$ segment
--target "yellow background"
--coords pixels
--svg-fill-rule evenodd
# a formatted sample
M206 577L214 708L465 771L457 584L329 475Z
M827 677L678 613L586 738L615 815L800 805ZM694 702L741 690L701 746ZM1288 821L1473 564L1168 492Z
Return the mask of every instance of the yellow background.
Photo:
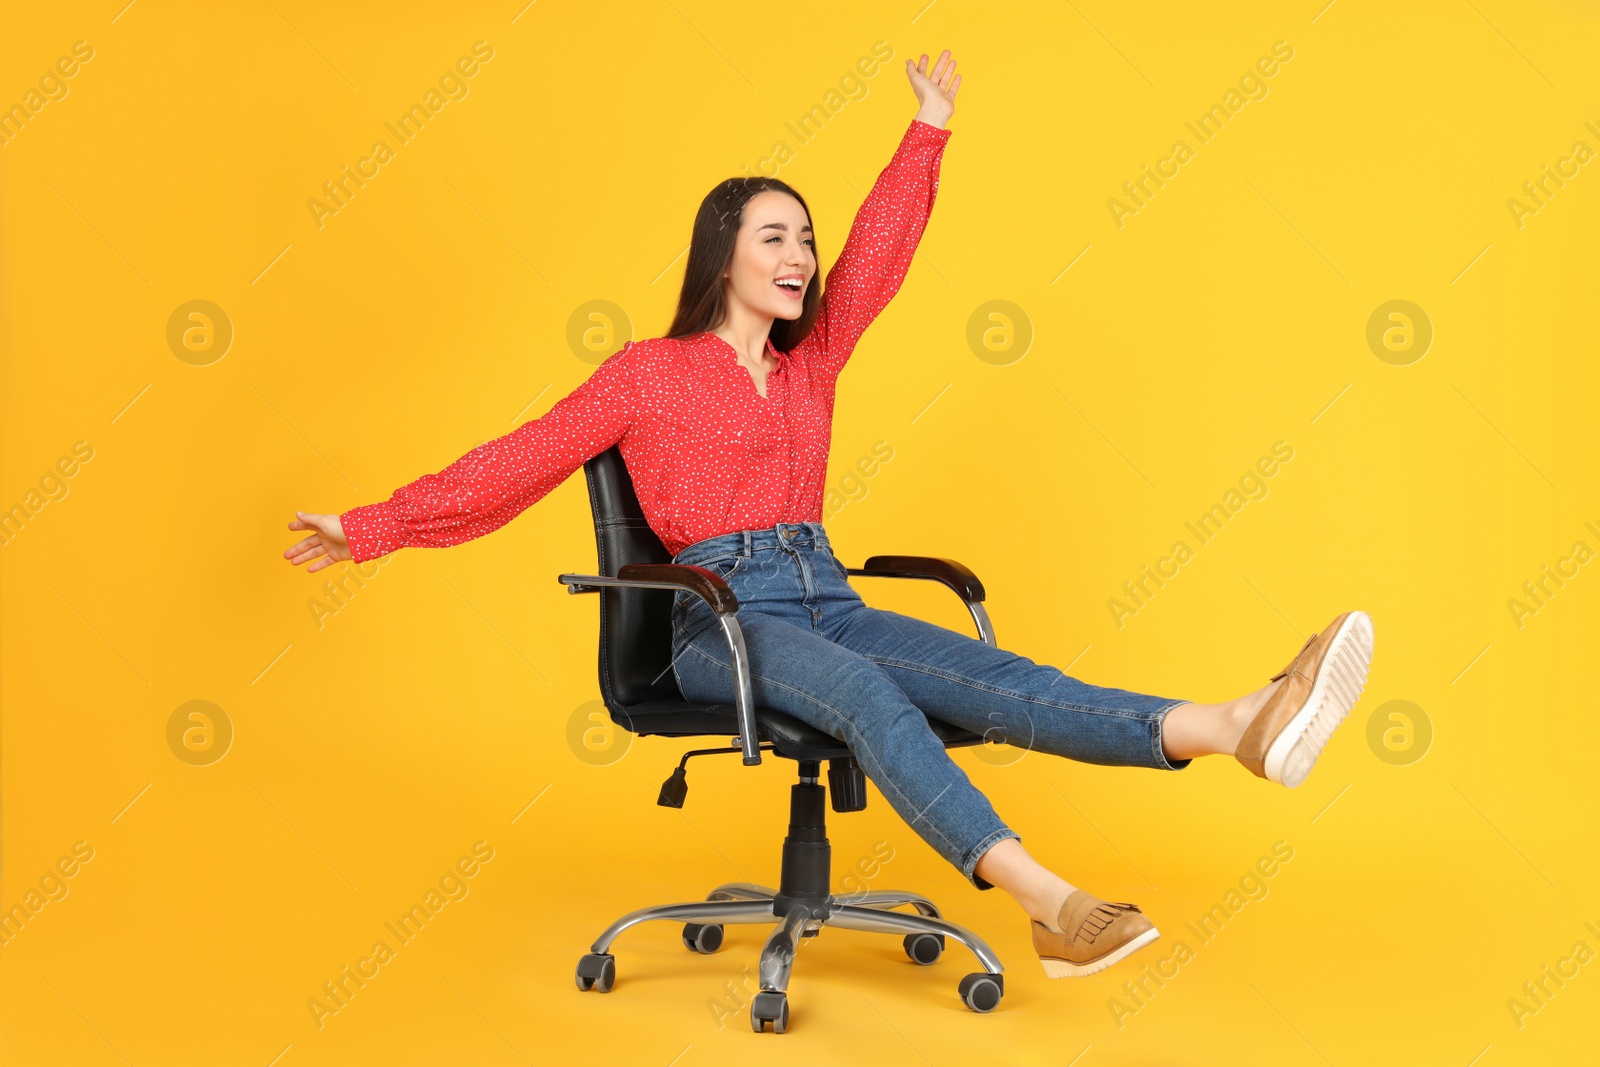
M1600 575L1591 561L1519 628L1506 603L1600 524L1594 428L1598 161L1518 226L1506 202L1600 125L1596 8L1586 3L1115 5L560 3L469 5L108 3L19 7L0 40L8 108L81 39L95 54L0 152L3 169L4 417L0 507L22 505L80 440L94 452L3 548L3 908L19 903L80 840L94 855L0 952L0 1055L6 1064L708 1063L1341 1064L1552 1064L1590 1058L1600 1029L1600 963L1590 962L1519 1028L1506 1003L1580 942L1600 951L1592 681ZM623 934L614 992L579 994L572 967L614 917L736 879L775 880L793 763L695 760L682 812L653 803L685 742L639 739L618 759L568 747L569 724L596 698L597 599L570 596L555 576L596 566L581 476L493 535L448 551L401 551L319 626L323 579L283 560L294 509L335 513L377 499L543 411L586 378L599 357L567 343L574 309L608 299L629 315L608 348L667 330L694 210L707 189L790 144L779 174L810 199L827 265L916 108L902 62L948 46L964 74L932 222L901 293L864 338L841 382L830 477L853 496L826 524L847 564L879 551L951 556L979 573L1001 644L1095 683L1214 702L1257 688L1340 610L1368 610L1378 635L1368 690L1304 786L1286 792L1217 757L1173 775L971 750L954 755L1043 861L1099 896L1139 902L1164 932L1155 949L1087 979L1048 982L1037 967L1021 912L1000 892L977 894L873 793L866 812L831 818L836 881L887 842L872 888L920 888L1000 952L1010 981L997 1013L968 1012L954 988L974 962L954 945L934 968L910 965L895 938L825 929L796 962L789 1034L755 1036L729 986L753 970L764 927L732 927L719 955L690 955L667 923ZM495 850L469 888L320 1030L306 1005L479 840ZM1120 629L1106 605L1280 439L1295 449L1268 487ZM306 205L480 39L495 52L425 130L319 229ZM1395 367L1367 347L1368 317L1395 298L1424 308L1436 334L1423 359ZM191 699L220 706L236 734L221 761L193 767L167 746L168 718ZM223 308L236 336L223 358L195 367L167 346L168 318L197 298ZM1421 707L1435 735L1420 761L1386 763L1366 740L1369 717L1393 699ZM965 341L971 315L991 299L1015 303L1035 334L1022 358L980 359ZM1209 145L1185 131L1281 40L1295 53ZM1281 840L1295 853L1209 944L1185 930ZM880 41L894 54L806 145L787 130ZM1120 229L1106 204L1181 137L1196 156ZM947 590L858 580L869 602L969 628ZM1195 957L1119 1027L1107 1002L1181 940ZM894 456L856 484L849 471L882 440Z

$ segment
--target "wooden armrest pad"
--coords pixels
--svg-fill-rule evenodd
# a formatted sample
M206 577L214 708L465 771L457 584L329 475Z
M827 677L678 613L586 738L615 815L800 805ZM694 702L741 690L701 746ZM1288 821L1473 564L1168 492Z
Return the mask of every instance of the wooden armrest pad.
M963 564L951 559L934 557L895 555L876 555L869 558L858 573L867 576L890 576L939 580L970 602L982 602L985 598L984 587L975 574Z
M695 593L705 600L718 615L735 613L739 605L735 595L723 579L709 570L700 566L666 563L662 564L626 564L619 569L617 576L618 580L661 582Z

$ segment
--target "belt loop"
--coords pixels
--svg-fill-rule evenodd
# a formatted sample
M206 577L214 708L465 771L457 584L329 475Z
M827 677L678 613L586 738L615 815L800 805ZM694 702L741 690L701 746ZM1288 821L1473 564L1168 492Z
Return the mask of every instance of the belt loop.
M742 553L745 558L753 558L752 541L752 536L750 530L745 530L740 532L742 533L743 544Z

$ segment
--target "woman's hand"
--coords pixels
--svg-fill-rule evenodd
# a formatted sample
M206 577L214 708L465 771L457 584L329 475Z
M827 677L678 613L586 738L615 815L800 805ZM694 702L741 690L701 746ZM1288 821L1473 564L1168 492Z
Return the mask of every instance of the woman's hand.
M308 573L318 571L339 562L351 560L352 554L345 537L339 515L309 513L296 511L297 519L287 524L290 530L312 530L317 531L285 551L283 555L295 565L324 556L307 568Z
M928 56L924 53L914 68L910 59L906 61L906 72L919 101L920 108L915 118L942 129L953 112L954 99L962 78L954 73L956 64L947 48L935 63L931 76L927 72Z

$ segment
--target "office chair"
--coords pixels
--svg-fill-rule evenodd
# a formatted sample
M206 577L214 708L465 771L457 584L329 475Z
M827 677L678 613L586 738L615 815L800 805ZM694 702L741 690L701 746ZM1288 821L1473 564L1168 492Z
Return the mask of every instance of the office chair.
M793 717L753 704L749 662L737 616L738 600L722 578L699 566L676 565L645 519L619 449L614 446L586 462L585 471L596 532L600 575L560 574L572 594L600 592L599 679L604 702L615 724L639 736L689 737L734 735L730 746L689 750L659 791L658 805L682 808L687 790L686 765L690 757L739 752L746 766L759 765L763 750L798 762L799 782L791 787L790 823L782 848L780 883L776 888L744 882L719 885L702 901L646 907L622 916L604 931L576 966L578 989L610 992L616 973L611 944L625 930L647 920L682 921L684 945L692 952L710 954L720 948L725 923L777 923L759 954L759 989L749 1006L752 1030L784 1033L789 1019L787 988L799 939L820 934L822 925L902 935L905 952L916 964L929 965L939 960L948 936L976 954L984 970L966 975L957 986L960 997L973 1011L992 1012L1003 995L1003 966L991 948L973 932L943 919L939 908L921 894L905 891L878 891L836 896L829 891L831 852L826 833L820 765L826 759L833 810L840 813L865 809L866 777L846 744ZM684 699L670 666L673 592L684 589L704 599L717 615L736 670L735 705L695 703ZM971 570L951 560L908 556L873 556L849 575L940 580L964 599L983 641L996 643L983 607L984 589ZM930 725L948 748L982 744L984 737L930 717ZM914 907L915 915L892 910L903 905Z

